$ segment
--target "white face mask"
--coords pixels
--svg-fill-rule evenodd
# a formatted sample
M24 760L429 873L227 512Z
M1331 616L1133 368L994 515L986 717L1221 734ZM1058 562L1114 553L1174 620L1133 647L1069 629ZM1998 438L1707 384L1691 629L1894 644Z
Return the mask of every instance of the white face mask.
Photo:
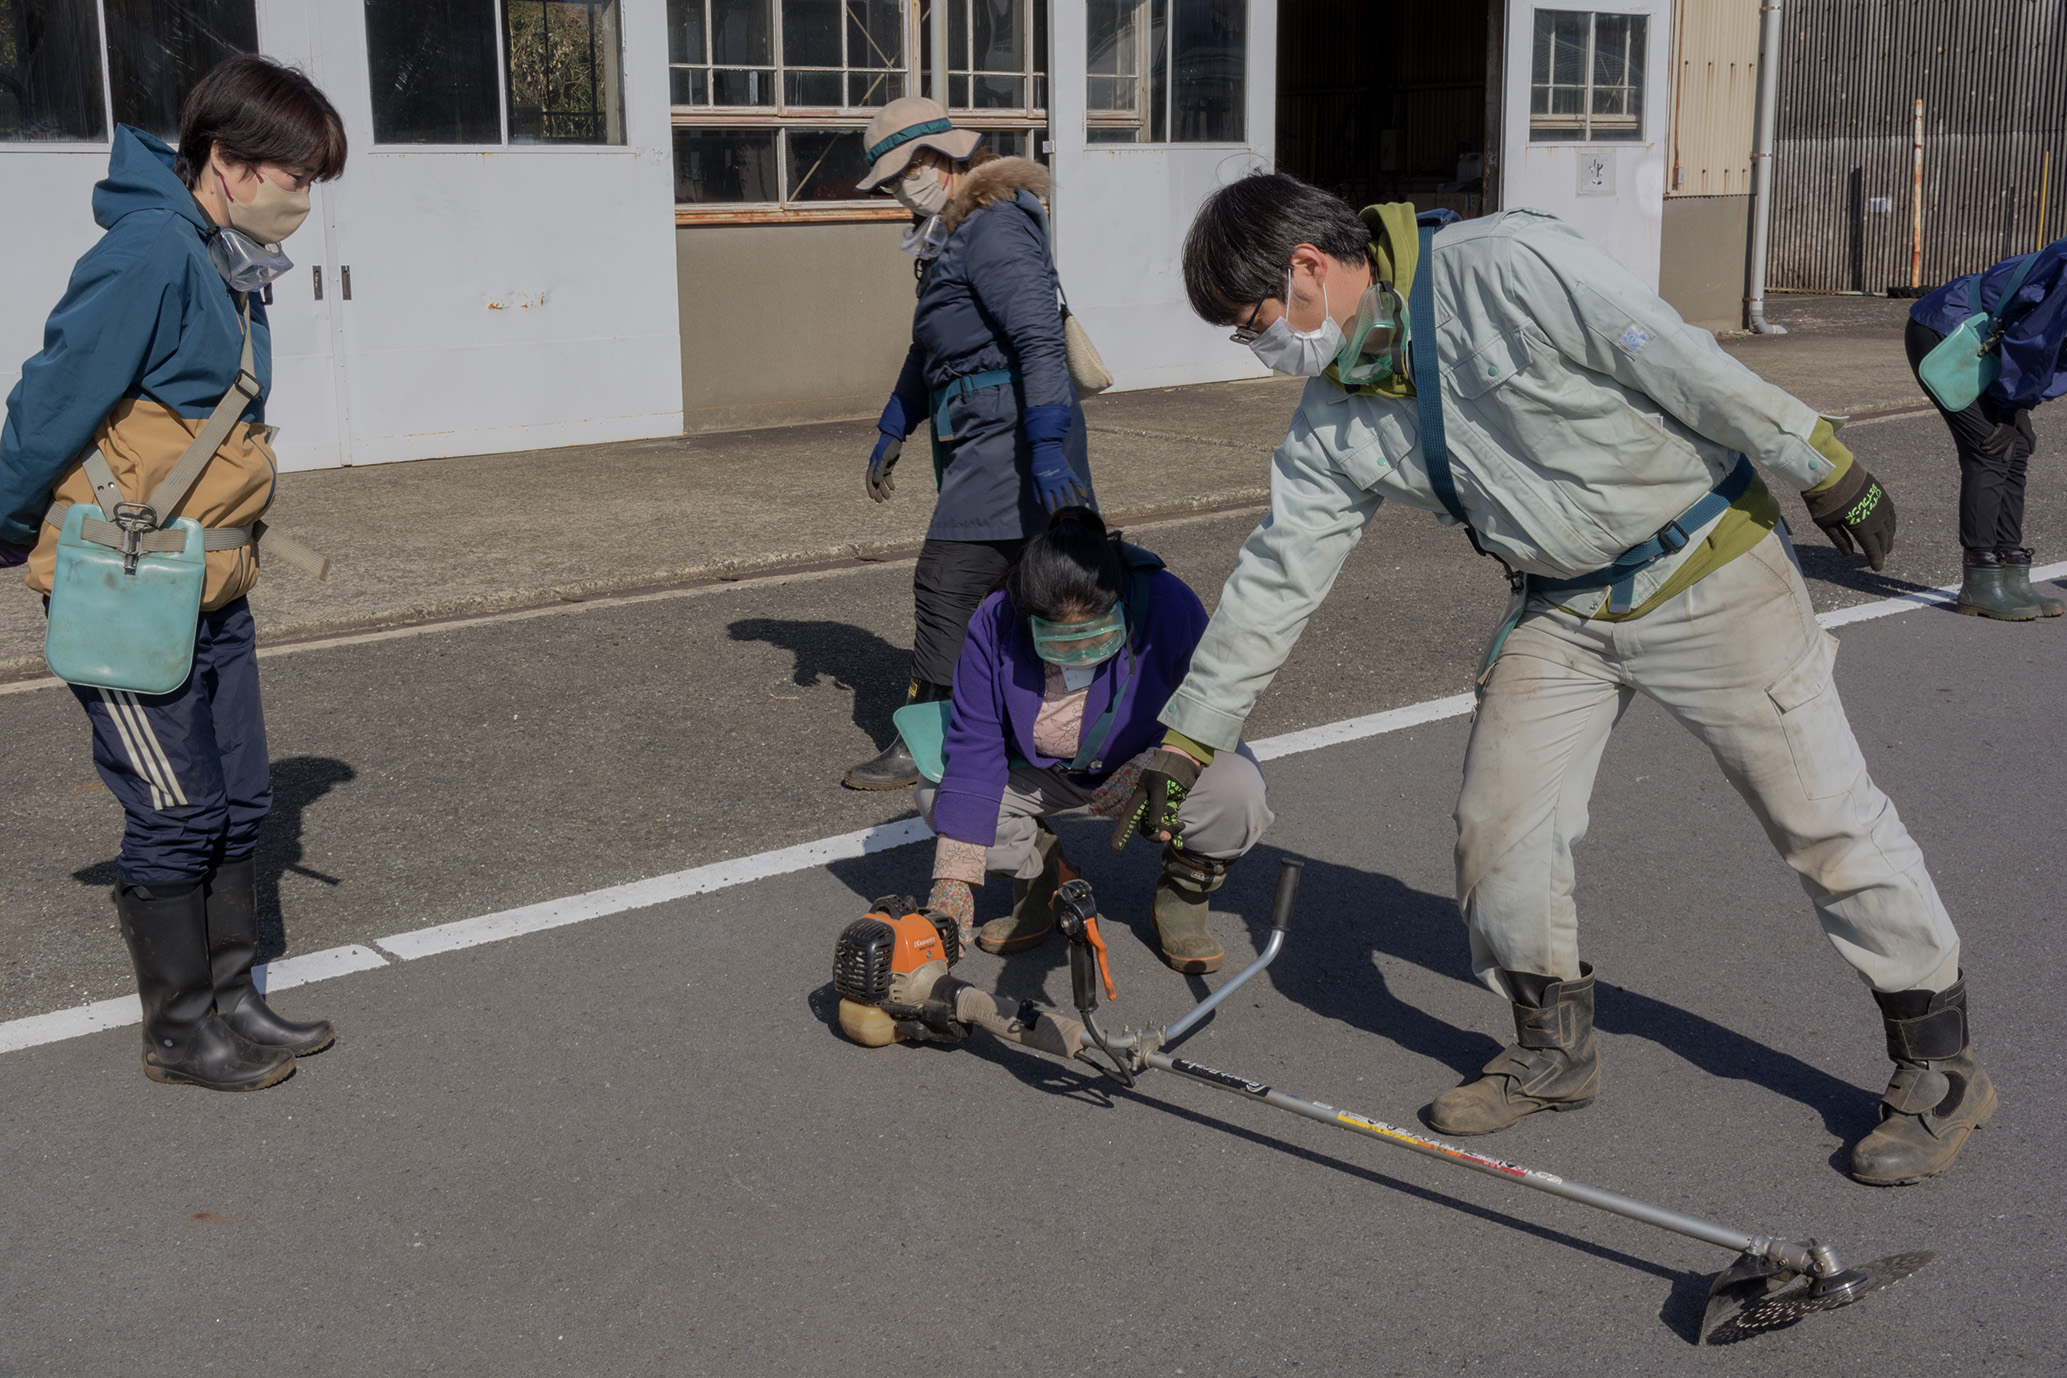
M1320 377L1343 349L1344 334L1329 312L1326 288L1323 281L1323 321L1315 330L1298 332L1289 323L1292 271L1288 268L1284 298L1285 309L1278 319L1252 341L1249 346L1261 363L1278 372L1301 377Z
M915 161L891 186L891 195L908 210L921 217L930 217L941 214L947 207L949 195L944 179L938 170Z

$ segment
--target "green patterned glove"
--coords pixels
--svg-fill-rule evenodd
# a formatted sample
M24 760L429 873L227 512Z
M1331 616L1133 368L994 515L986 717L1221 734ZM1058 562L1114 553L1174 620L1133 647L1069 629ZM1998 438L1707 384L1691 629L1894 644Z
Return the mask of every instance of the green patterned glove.
M1114 852L1124 848L1130 833L1137 828L1143 837L1154 842L1181 843L1182 826L1178 813L1205 767L1190 755L1167 744L1156 752L1140 775L1134 790L1119 810L1109 845Z

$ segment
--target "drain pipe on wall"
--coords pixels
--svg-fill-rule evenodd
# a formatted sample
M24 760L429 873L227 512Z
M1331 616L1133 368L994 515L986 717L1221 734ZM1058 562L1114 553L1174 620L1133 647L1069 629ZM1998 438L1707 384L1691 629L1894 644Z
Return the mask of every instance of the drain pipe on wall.
M1746 323L1751 331L1761 334L1787 334L1785 327L1766 321L1764 314L1772 193L1772 163L1774 151L1782 0L1765 0L1761 7L1761 37L1753 163L1752 240L1747 268Z

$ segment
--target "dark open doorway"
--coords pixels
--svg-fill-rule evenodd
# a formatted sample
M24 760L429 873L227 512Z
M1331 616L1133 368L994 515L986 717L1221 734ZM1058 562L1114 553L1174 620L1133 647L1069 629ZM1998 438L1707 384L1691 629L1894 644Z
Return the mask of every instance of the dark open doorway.
M1422 209L1444 206L1471 217L1497 207L1498 24L1504 0L1456 0L1448 5L1410 4L1403 0L1279 0L1276 161L1279 169L1339 194L1355 206L1406 199Z

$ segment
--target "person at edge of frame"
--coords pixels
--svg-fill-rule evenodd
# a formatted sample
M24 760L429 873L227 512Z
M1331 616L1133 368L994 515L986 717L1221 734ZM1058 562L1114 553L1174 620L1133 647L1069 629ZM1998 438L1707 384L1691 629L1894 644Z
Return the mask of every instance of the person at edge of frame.
M270 334L258 289L288 265L278 247L308 216L310 183L340 175L348 152L343 125L328 99L303 74L248 53L225 60L199 80L181 105L178 150L127 124L115 128L108 175L93 191L93 215L105 234L79 261L46 326L44 349L24 364L0 433L0 563L27 563L27 586L48 598L59 530L45 518L52 501L95 502L82 460L96 446L129 500L140 502L162 481L239 375L241 304L248 304L257 393L175 513L211 528L253 524L271 503L276 471L264 417L271 376ZM276 1085L335 1038L329 1022L289 1022L270 1008L251 978L258 938L255 849L272 794L248 592L260 574L256 549L249 545L208 553L192 673L174 693L153 696L72 686L91 724L94 765L126 813L115 901L143 1003L143 1069L149 1079L230 1092Z
M2030 255L2017 255L1981 272L1955 278L1914 303L1905 329L1905 348L1913 373L1935 346L1969 316L1984 309L1998 313L2003 323L1997 377L1974 402L1955 414L1932 399L1951 432L1960 473L1959 523L1964 575L1955 608L1961 613L2003 620L2034 620L2067 612L2067 602L2037 593L2029 580L2034 551L2022 542L2027 463L2037 447L2030 410L2067 392L2067 239L2061 239ZM2031 267L2013 302L2002 301L2010 280L2028 261Z
M866 491L877 503L890 499L904 440L923 426L930 427L937 502L914 572L915 635L907 702L946 700L970 616L1051 513L1075 503L1095 508L1081 404L1067 369L1057 278L1045 236L1046 169L1026 158L1000 157L979 148L981 133L954 128L940 104L908 96L883 107L864 134L869 171L858 190L884 189L915 217L902 247L917 258L918 287L910 347L891 397L883 410L866 473ZM844 785L874 791L912 786L920 777L906 744L897 736L879 755L846 771Z
M1186 677L1160 718L1170 731L1137 792L1141 831L1163 837L1197 772L1230 745L1384 499L1454 519L1514 572L1507 634L1489 647L1457 805L1456 886L1476 976L1511 1004L1515 1038L1476 1078L1435 1098L1427 1122L1446 1135L1493 1133L1536 1111L1584 1108L1602 1087L1593 1030L1594 968L1580 959L1571 851L1587 830L1587 801L1609 733L1639 692L1655 700L1706 744L1808 893L1829 941L1869 984L1895 1065L1876 1127L1851 1148L1850 1175L1869 1184L1912 1183L1945 1170L1997 1105L1997 1093L1970 1046L1959 941L1916 844L1869 774L1832 677L1835 640L1818 625L1776 502L1750 463L1802 493L1810 516L1843 551L1857 545L1879 569L1896 533L1891 500L1816 411L1749 372L1581 233L1546 213L1520 209L1438 228L1426 253L1421 231L1455 216L1389 203L1356 214L1336 198L1284 175L1257 175L1209 195L1183 246L1188 300L1205 320L1230 325L1267 365L1311 377L1273 467L1270 515L1246 540Z
M1044 943L1055 926L1052 898L1065 879L1078 874L1046 819L1076 810L1111 819L1132 792L1162 733L1156 717L1184 674L1207 617L1195 593L1152 552L1124 543L1087 507L1059 510L973 617L956 669L943 779L916 788L914 802L937 835L929 909L955 919L964 945L1006 955ZM1261 772L1245 744L1238 743L1204 770L1184 804L1184 841L1166 843L1150 907L1161 958L1173 970L1194 975L1218 971L1225 953L1208 926L1208 900L1272 822ZM991 871L1013 876L1013 910L975 932L973 892Z

